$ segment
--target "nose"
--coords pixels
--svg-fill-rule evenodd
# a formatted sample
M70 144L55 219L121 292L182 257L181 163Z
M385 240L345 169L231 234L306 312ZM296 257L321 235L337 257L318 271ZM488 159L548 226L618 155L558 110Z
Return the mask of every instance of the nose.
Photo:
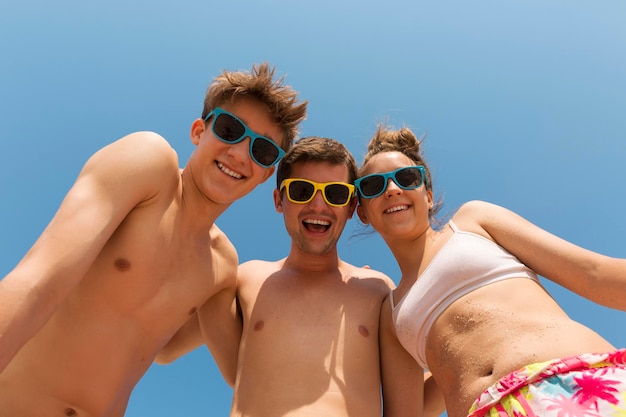
M326 207L326 202L322 194L322 190L316 190L314 195L312 199L309 203L309 207L310 206L314 208L318 208L325 209Z
M241 163L245 163L250 156L249 154L250 142L250 137L246 137L240 142L234 144L230 144L228 150L228 154L232 156L234 160Z
M393 180L392 178L389 178L387 182L387 186L385 190L385 195L388 196L397 195L403 192L403 190L399 187L397 185Z

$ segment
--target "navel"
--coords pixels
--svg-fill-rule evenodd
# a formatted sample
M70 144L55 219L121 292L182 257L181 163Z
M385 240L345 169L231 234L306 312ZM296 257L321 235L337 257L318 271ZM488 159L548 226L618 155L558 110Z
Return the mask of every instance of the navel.
M119 258L115 260L114 264L116 269L123 272L128 271L131 267L130 261L127 259L123 258Z
M360 334L364 337L368 337L369 335L369 331L366 326L362 325L359 325L358 330Z
M76 416L77 414L76 410L72 408L67 408L65 412L68 417Z
M192 307L189 311L188 314L191 315L195 314L197 310L196 307Z
M255 323L254 328L255 331L260 331L264 326L264 321L262 320L260 320Z

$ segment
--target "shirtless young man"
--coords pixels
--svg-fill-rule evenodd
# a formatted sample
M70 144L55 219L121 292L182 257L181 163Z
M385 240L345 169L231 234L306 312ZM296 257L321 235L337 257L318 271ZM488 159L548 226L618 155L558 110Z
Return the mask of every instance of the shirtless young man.
M203 324L209 347L228 383L234 383L236 356L211 341L239 340L239 333L211 324L232 319L238 258L235 249L213 222L230 204L270 177L283 149L289 148L306 113L306 102L297 103L297 93L274 78L274 70L264 63L247 72L224 72L213 81L206 94L202 116L191 124L190 138L196 148L182 171L176 154L163 137L151 132L135 132L101 149L89 159L49 225L18 265L0 281L0 415L13 417L66 416L89 417L123 417L132 390L162 347L197 310L212 322Z
M312 137L299 140L282 159L277 170L277 188L274 192L275 209L283 215L286 228L292 240L289 256L275 262L255 260L244 263L239 268L237 294L243 320L243 327L231 417L334 416L380 417L383 406L385 417L418 416L420 411L416 407L421 396L423 375L413 360L394 337L384 338L379 342L379 333L384 334L379 327L380 306L394 285L388 277L379 272L351 265L339 259L336 245L347 221L352 217L356 203L353 184L356 174L356 165L353 157L341 143L331 139ZM381 382L384 403L381 407Z

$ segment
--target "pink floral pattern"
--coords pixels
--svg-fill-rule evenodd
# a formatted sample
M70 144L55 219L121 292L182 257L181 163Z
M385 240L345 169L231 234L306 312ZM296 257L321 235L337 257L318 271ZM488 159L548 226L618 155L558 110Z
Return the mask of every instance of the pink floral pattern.
M615 417L626 416L626 348L611 353L595 354L588 354L529 365L504 377L480 395L471 408L468 417L541 416L568 417Z

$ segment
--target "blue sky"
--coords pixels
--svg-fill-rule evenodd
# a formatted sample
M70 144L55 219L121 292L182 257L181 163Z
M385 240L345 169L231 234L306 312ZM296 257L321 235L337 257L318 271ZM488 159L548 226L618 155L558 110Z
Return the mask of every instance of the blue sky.
M626 134L626 3L619 1L452 1L426 2L415 0L378 2L349 0L283 1L213 1L181 0L174 2L115 0L103 2L24 0L0 0L0 192L0 278L11 270L46 226L87 158L97 149L134 130L153 130L166 137L179 153L182 165L192 150L188 133L191 122L200 115L205 89L221 69L247 69L256 62L268 61L311 103L301 134L333 137L345 143L360 162L377 122L386 121L396 126L406 125L426 136L425 155L433 171L435 192L445 203L442 213L451 213L466 200L482 199L506 206L544 228L582 246L611 256L626 257L625 189ZM169 366L153 366L133 392L127 417L153 417L177 415L227 416L232 390L223 382L206 348L200 348ZM238 249L240 260L283 258L290 245L281 217L272 209L273 178L230 208L218 221ZM616 346L625 347L624 313L598 306L545 281L547 288L573 318L593 328ZM366 234L356 218L349 222L340 243L340 255L349 262L382 270L396 280L400 277L393 257L376 234Z

